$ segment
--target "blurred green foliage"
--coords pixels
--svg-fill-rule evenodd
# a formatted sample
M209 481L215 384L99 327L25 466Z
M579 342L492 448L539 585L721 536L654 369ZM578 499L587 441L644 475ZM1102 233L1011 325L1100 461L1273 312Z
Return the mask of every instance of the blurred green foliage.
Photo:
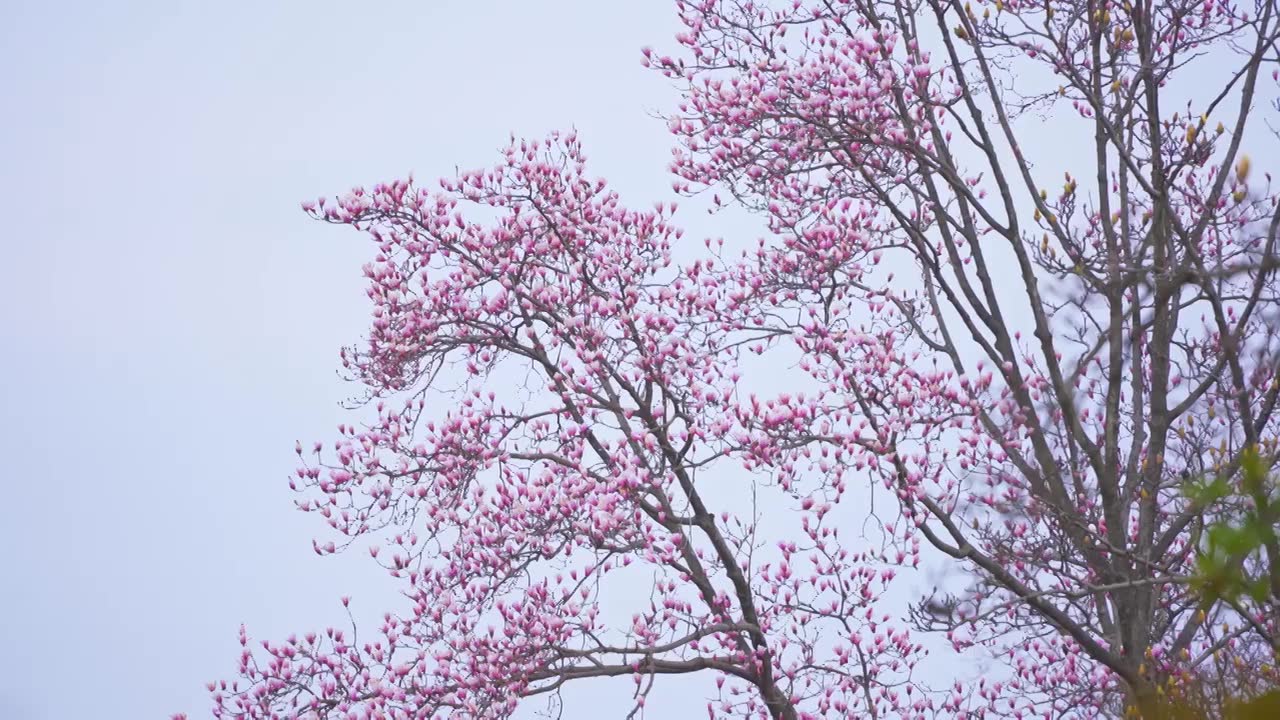
M1242 514L1219 519L1207 525L1204 532L1204 540L1196 561L1196 569L1192 582L1192 587L1210 601L1221 599L1234 602L1245 596L1262 603L1269 595L1272 579L1266 570L1251 572L1249 568L1259 564L1251 562L1269 542L1275 542L1275 519L1271 501L1270 466L1256 449L1250 448L1241 454L1238 489L1226 478L1221 476L1187 484L1186 495L1198 505L1207 508L1237 494L1242 500Z
M1266 548L1276 548L1277 507L1271 462L1254 447L1241 452L1238 472L1190 481L1185 487L1185 495L1209 516L1200 535L1191 587L1201 598L1201 608L1208 608L1222 600L1239 609L1247 605L1258 611L1274 611L1276 598L1272 592L1275 570L1267 561ZM1141 713L1133 707L1128 714L1148 720L1280 720L1280 690L1274 681L1278 647L1268 641L1260 666L1236 658L1229 672L1239 674L1238 678L1218 677L1218 682L1231 687L1210 688L1200 684L1210 680L1169 680L1142 704Z

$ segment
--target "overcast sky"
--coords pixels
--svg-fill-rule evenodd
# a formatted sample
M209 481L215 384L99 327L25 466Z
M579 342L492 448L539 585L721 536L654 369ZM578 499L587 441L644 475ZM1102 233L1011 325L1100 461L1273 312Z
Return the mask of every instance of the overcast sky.
M343 621L339 597L351 594L356 614L376 616L395 606L394 582L361 556L317 559L310 546L323 524L293 509L286 479L294 466L293 442L332 439L336 424L354 419L338 405L356 390L337 379L338 348L363 336L369 312L360 271L371 246L354 232L309 221L298 202L408 174L427 179L493 163L510 133L538 137L553 129L578 128L596 174L607 177L630 206L671 199L668 133L653 114L673 106L675 90L639 63L643 45L669 46L677 25L669 0L413 0L368 2L125 2L95 3L5 2L0 27L0 479L0 720L161 718L178 711L208 717L206 681L234 676L241 622L258 638L273 639ZM755 237L759 228L738 218L682 211L677 220L692 243L708 236ZM626 678L571 695L566 720L594 719L630 685ZM701 717L702 701L679 692L653 696L651 718ZM1053 118L1037 130L1054 142L1030 144L1056 167L1070 166L1072 151Z
M357 233L307 220L298 201L407 174L431 177L494 162L509 133L538 136L554 128L578 127L598 173L638 207L670 196L667 133L650 114L670 105L675 91L639 64L641 45L668 43L676 25L669 2L419 0L399 2L71 2L7 2L0 28L0 210L0 442L4 493L0 511L0 719L158 718L180 710L207 717L206 681L234 675L240 622L262 639L339 622L342 593L373 614L387 607L391 579L361 558L315 558L309 540L324 529L316 518L293 511L287 485L295 440L329 439L346 415L337 404L353 390L336 379L337 350L363 334L368 313L360 270L370 248ZM697 213L681 219L700 238Z

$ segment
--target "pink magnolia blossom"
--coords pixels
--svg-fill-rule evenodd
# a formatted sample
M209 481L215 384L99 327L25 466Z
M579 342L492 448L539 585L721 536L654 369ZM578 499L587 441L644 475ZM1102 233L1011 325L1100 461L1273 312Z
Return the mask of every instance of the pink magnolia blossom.
M1272 645L1280 584L1233 603L1206 599L1191 582L1202 528L1244 506L1187 495L1188 479L1236 476L1244 448L1277 451L1276 196L1243 147L1267 139L1248 109L1273 94L1277 5L1224 2L912 2L677 0L682 29L670 55L645 48L642 61L682 86L682 101L667 123L679 146L672 167L680 191L712 187L766 217L770 236L737 257L713 243L688 263L673 260L675 204L635 211L588 172L575 135L513 141L496 167L441 180L437 190L401 180L302 205L312 217L357 228L375 243L365 274L373 310L367 341L342 353L342 363L374 401L363 426L341 426L333 443L298 449L297 503L331 528L314 550L327 555L360 543L400 584L407 606L361 634L335 629L253 646L242 633L241 681L211 686L218 718L498 718L589 677L633 677L637 716L658 675L710 675L709 717L1111 717L1197 678L1230 683L1230 666ZM1068 118L1084 151L1072 168L1045 168L1037 117ZM925 566L962 570L966 586L906 605L889 594ZM760 362L769 362L778 393L753 392ZM1004 672L988 679L968 670L976 656L1000 662ZM945 654L943 681L919 669L928 653ZM1191 84L1189 105L1164 100L1176 83ZM1205 55L1217 70L1188 71Z

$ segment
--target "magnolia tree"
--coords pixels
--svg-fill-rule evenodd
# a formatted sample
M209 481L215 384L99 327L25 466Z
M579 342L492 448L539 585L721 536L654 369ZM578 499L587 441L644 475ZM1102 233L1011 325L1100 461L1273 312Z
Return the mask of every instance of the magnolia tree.
M497 167L442 181L438 190L400 180L305 206L314 217L364 230L378 252L366 269L374 315L367 343L343 353L343 363L371 394L368 423L300 455L299 507L323 516L334 533L315 542L321 555L358 545L397 578L406 600L371 635L331 629L243 650L238 681L212 686L219 718L498 718L544 703L589 678L633 678L632 715L675 674L708 678L689 714L769 718L1162 716L1164 698L1194 694L1209 715L1274 683L1280 555L1268 467L1277 450L1277 203L1267 174L1249 161L1271 150L1280 9L1273 0L952 2L937 0L692 0L675 3L684 29L668 52L644 50L644 62L679 85L683 99L671 116L678 190L752 208L768 220L769 237L747 251L684 252L667 204L635 211L588 173L574 135L512 143ZM950 586L905 605L892 596L916 566L953 569ZM924 655L1000 660L990 680ZM869 534L866 521L875 492L884 497Z

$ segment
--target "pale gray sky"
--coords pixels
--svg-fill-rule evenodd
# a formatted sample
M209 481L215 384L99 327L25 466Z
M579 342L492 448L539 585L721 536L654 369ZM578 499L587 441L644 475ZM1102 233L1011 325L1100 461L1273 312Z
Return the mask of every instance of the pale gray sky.
M647 114L671 103L674 91L639 64L641 45L667 43L676 27L670 3L651 0L316 2L6 2L0 29L0 204L4 218L0 239L0 480L5 488L0 513L0 720L158 718L180 710L207 717L206 681L233 675L240 622L262 639L339 622L338 596L348 593L369 613L388 607L389 579L359 557L316 559L309 540L325 528L292 508L286 480L294 465L293 440L329 439L346 414L336 404L352 390L336 379L337 349L363 334L367 313L360 270L369 245L355 233L307 220L297 202L414 172L424 179L494 162L510 132L538 136L553 128L579 127L597 173L606 176L637 207L670 195L666 128ZM696 231L705 218L691 212L681 222Z
M670 45L676 19L669 0L381 0L377 2L70 2L17 0L0 15L0 483L0 720L155 719L177 711L208 717L206 681L233 676L240 622L262 639L342 622L338 596L351 594L358 614L378 615L395 604L393 582L361 556L318 559L309 541L325 527L293 509L286 478L294 467L293 442L332 439L335 424L353 419L337 405L354 390L335 377L338 347L361 337L368 317L360 271L370 245L354 232L306 220L298 201L413 173L426 179L494 162L509 133L532 136L576 126L592 159L591 172L607 177L633 207L670 198L669 135L650 113L670 107L677 96L662 78L639 65L641 45ZM683 211L676 220L695 244L705 236L754 237L759 228L738 218ZM592 718L630 687L626 679L578 693L565 718ZM654 695L649 717L701 717L701 700L680 692ZM1069 165L1070 147L1049 125L1034 151Z

